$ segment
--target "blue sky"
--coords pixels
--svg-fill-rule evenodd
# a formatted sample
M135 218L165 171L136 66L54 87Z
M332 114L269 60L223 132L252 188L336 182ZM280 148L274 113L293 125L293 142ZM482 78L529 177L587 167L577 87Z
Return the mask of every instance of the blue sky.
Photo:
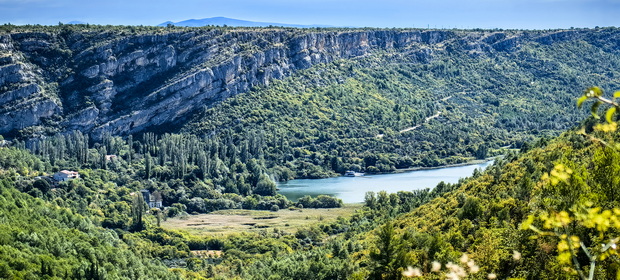
M220 16L253 21L299 24L320 24L338 26L371 27L491 28L511 28L536 29L607 26L620 26L620 0L407 0L383 0L379 1L359 0L172 0L165 1L154 0L0 0L0 23L54 25L60 22L81 21L96 24L131 25L155 25L167 21L177 22L188 19L196 19Z

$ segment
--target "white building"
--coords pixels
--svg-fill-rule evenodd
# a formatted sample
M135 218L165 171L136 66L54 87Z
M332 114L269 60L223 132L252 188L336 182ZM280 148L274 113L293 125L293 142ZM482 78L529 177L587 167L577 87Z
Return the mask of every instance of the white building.
M79 173L75 171L63 170L59 172L58 172L53 175L53 178L54 180L59 182L73 180L71 179L76 179L80 177Z
M160 192L156 191L151 194L149 190L145 189L144 189L140 191L143 197L145 202L148 204L149 208L163 208L163 200Z

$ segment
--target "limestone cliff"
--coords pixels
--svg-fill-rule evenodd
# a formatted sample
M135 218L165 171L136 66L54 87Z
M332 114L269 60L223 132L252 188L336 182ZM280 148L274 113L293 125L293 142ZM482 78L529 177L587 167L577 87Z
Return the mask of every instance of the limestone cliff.
M52 125L57 131L76 129L91 133L96 137L105 131L122 135L181 123L198 111L228 97L248 91L255 86L269 85L270 80L286 77L298 70L340 59L348 59L368 55L378 51L395 51L412 57L421 63L427 63L443 52L462 51L476 57L495 52L508 52L519 47L521 40L535 40L542 44L551 44L557 41L578 39L593 31L562 31L532 32L405 30L333 30L263 29L181 28L177 29L155 28L148 31L136 31L131 28L91 29L87 26L41 28L42 32L25 28L15 28L0 34L0 134L12 134L19 130L43 124Z

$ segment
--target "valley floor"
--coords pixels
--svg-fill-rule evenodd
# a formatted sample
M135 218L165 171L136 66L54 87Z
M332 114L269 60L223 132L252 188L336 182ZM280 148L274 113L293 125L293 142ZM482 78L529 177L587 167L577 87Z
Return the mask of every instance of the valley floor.
M355 211L361 208L364 204L345 204L343 208L303 209L283 209L276 212L270 211L248 210L237 209L231 210L221 210L206 214L201 214L170 218L162 222L162 227L169 230L182 230L194 235L203 236L213 236L217 235L224 236L234 233L245 232L255 232L267 229L277 229L284 232L295 233L299 228L321 222L331 222L336 221L339 217L346 218L350 217Z

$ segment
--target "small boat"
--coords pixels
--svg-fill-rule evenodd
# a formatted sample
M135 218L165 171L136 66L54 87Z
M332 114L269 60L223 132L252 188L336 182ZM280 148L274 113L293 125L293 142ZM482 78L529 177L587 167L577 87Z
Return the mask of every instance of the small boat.
M364 176L364 173L361 173L353 171L346 171L344 175L346 177L355 177Z

